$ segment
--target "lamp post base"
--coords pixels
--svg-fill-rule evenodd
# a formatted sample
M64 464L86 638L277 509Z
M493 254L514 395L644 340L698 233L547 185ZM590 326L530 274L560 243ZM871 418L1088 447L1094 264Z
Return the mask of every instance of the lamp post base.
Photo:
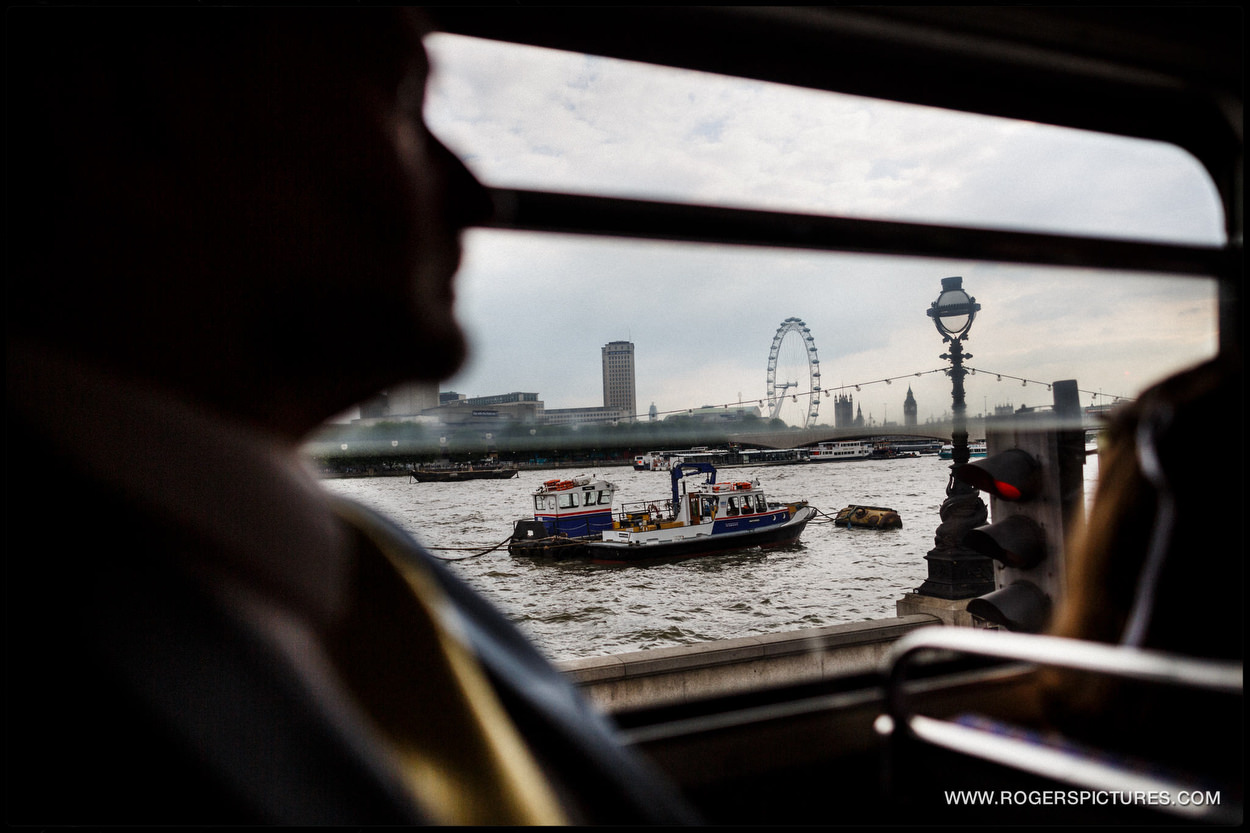
M935 550L924 556L928 564L929 576L915 592L921 595L950 600L975 598L993 591L995 586L992 560L972 551L940 552Z
M988 509L975 491L973 493L951 494L943 504L940 513L942 521L935 535L935 548L925 556L928 566L928 577L916 592L922 595L943 599L968 599L992 592L995 588L993 560L962 545L962 541L967 532L986 523L988 519Z

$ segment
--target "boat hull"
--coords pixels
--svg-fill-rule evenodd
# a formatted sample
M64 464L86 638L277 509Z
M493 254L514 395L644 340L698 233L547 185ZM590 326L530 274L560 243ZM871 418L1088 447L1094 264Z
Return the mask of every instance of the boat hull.
M769 548L789 545L798 541L806 525L816 514L815 508L804 506L797 509L793 517L786 523L755 530L694 536L666 541L639 543L635 542L593 541L585 545L585 555L594 563L613 564L635 563L646 561L691 558L754 548Z
M511 556L545 559L559 561L585 558L587 554L587 545L592 539L579 539L560 536L549 536L540 539L513 541L509 542L508 551Z
M487 479L508 479L518 476L518 469L512 468L502 468L498 469L491 469L439 470L412 470L411 475L417 482L454 482Z
M552 532L544 523L538 520L523 519L516 522L508 546L509 554L515 556L563 560L585 556L585 543L601 538L601 534L573 537L566 534Z

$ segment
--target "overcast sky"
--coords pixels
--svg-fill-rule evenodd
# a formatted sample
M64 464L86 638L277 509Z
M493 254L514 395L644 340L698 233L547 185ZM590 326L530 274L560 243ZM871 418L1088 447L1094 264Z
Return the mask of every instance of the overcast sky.
M532 390L552 409L602 405L600 347L616 339L635 343L638 407L664 412L764 398L769 348L780 324L792 316L806 321L815 342L825 390L852 395L867 419L899 422L908 385L915 391L921 422L950 410L950 381L940 371L945 347L925 312L940 290L940 278L957 274L982 307L966 347L979 374L968 378L968 411L1051 403L1045 388L1018 380L1077 379L1084 405L1137 394L1147 383L1212 354L1216 346L1214 288L1204 281L1124 276L1081 270L483 231L466 235L466 259L458 281L458 310L472 344L471 360L443 389L473 396ZM1223 243L1221 211L1214 188L1193 158L1168 146L539 49L436 34L427 41L435 67L426 112L431 127L486 184L875 218L1206 244ZM818 421L833 424L832 398L825 397Z

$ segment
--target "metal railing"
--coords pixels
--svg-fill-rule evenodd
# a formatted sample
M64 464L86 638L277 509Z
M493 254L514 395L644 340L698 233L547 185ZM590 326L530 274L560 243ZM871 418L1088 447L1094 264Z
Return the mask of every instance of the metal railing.
M876 731L895 747L899 741L916 741L1055 781L1094 791L1173 796L1197 789L1194 781L1181 776L1160 774L1158 769L1137 769L1095 753L1080 744L1039 743L1033 736L1001 731L1002 724L977 725L913 713L908 704L907 673L910 663L923 655L970 655L1100 674L1123 679L1238 696L1243 694L1243 663L1200 659L1153 651L1057 637L960 628L927 628L905 635L894 645L886 664L886 712L877 720ZM1241 823L1244 806L1232 795L1220 803L1159 802L1154 809L1189 820L1216 823Z

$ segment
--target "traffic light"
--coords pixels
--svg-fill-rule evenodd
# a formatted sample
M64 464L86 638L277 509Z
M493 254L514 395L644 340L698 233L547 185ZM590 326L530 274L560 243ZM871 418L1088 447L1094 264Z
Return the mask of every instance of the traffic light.
M1082 504L1083 430L1063 425L1062 417L1068 395L1075 399L1075 383L1055 382L1056 412L1020 413L987 422L987 457L960 466L954 476L990 496L990 523L970 530L963 539L965 546L994 560L995 591L969 601L966 611L974 617L1013 631L1038 632L1045 628L1052 609L1064 590L1063 557L1066 524L1073 521ZM1073 453L1072 443L1080 442L1079 455Z

